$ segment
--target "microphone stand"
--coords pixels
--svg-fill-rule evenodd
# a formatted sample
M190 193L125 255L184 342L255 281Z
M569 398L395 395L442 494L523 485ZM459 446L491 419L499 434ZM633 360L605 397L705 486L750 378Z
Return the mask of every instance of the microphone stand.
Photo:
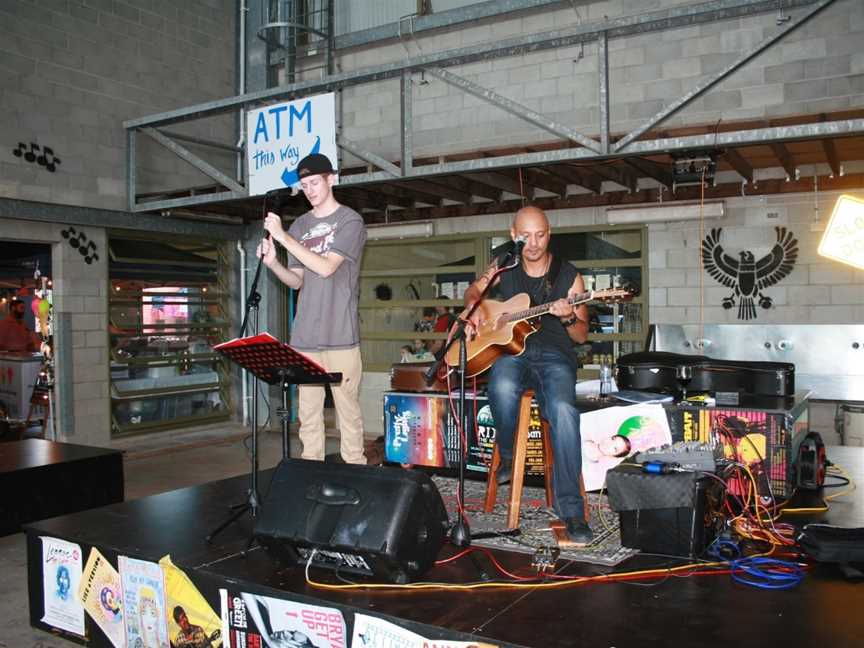
M468 414L466 403L466 379L467 349L466 326L494 283L499 274L516 267L521 261L518 252L508 259L509 264L498 268L477 299L465 315L457 319L455 331L448 339L440 356L425 374L425 380L429 386L433 383L441 365L453 344L459 342L459 373L458 428L459 475L457 496L458 506L458 518L451 530L450 542L459 547L471 546L471 535L470 526L464 513L464 495Z
M213 538L249 510L253 519L257 517L260 506L260 499L258 487L259 466L258 445L258 403L259 381L251 372L244 368L244 380L252 379L253 386L252 393L251 423L252 433L250 486L247 492L247 499L244 503L230 506L234 512L221 524L209 534L205 538L208 543L212 542ZM244 338L251 318L253 335L258 333L259 319L259 307L261 299L258 287L263 265L263 255L258 260L257 268L248 293L246 304L246 311L239 331L238 338ZM266 217L268 199L273 192L268 192L264 198L263 211ZM248 542L250 547L255 537ZM267 238L271 237L267 232Z

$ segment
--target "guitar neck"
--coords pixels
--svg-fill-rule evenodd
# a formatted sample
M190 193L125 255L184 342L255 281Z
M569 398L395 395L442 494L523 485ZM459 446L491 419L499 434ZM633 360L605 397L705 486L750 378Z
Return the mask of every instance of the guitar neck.
M544 304L536 306L526 310L508 314L506 318L507 322L516 322L534 318L546 314L550 309L554 302L549 302ZM590 301L594 295L593 291L587 291L577 294L568 300L569 305L576 305Z

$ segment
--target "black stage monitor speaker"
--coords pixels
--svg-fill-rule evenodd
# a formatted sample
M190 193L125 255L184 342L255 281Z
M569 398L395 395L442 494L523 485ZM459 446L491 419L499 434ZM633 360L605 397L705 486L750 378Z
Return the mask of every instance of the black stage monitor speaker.
M420 576L432 566L445 539L448 527L448 517L441 497L434 483L425 473L399 468L365 466L286 459L276 467L270 488L255 523L254 535L262 545L298 563L305 563L311 559L311 565L371 576L391 582L404 583Z

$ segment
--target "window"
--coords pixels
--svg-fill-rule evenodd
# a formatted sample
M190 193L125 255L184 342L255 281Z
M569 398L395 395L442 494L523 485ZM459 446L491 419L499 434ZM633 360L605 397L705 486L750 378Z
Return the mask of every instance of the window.
M225 316L228 291L223 289L220 274L222 256L215 245L200 244L188 245L111 239L112 255L110 271L109 326L111 370L112 431L120 435L223 419L229 417L228 377L224 363L211 347L225 339L228 323Z
M403 357L403 347L414 358L421 359L432 344L445 338L447 334L433 331L438 315L434 308L449 308L453 313L461 311L464 291L475 277L485 238L481 236L448 236L431 238L393 241L370 241L366 247L361 268L360 289L361 348L365 371L386 371Z

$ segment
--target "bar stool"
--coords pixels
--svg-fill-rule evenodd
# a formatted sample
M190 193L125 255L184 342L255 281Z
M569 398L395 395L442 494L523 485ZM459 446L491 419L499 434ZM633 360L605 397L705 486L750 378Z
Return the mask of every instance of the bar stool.
M519 524L521 500L524 481L525 464L530 424L530 413L534 390L528 389L523 394L520 400L519 415L514 441L511 473L510 494L508 506L507 525L508 529L517 529ZM541 433L544 457L544 475L546 502L547 507L553 506L553 494L552 485L554 458L548 421L541 416ZM488 513L493 511L497 498L497 473L501 463L499 448L496 441L488 475L484 505L484 511ZM585 495L584 485L580 475L580 489L584 499ZM585 516L588 519L588 503L585 497Z

